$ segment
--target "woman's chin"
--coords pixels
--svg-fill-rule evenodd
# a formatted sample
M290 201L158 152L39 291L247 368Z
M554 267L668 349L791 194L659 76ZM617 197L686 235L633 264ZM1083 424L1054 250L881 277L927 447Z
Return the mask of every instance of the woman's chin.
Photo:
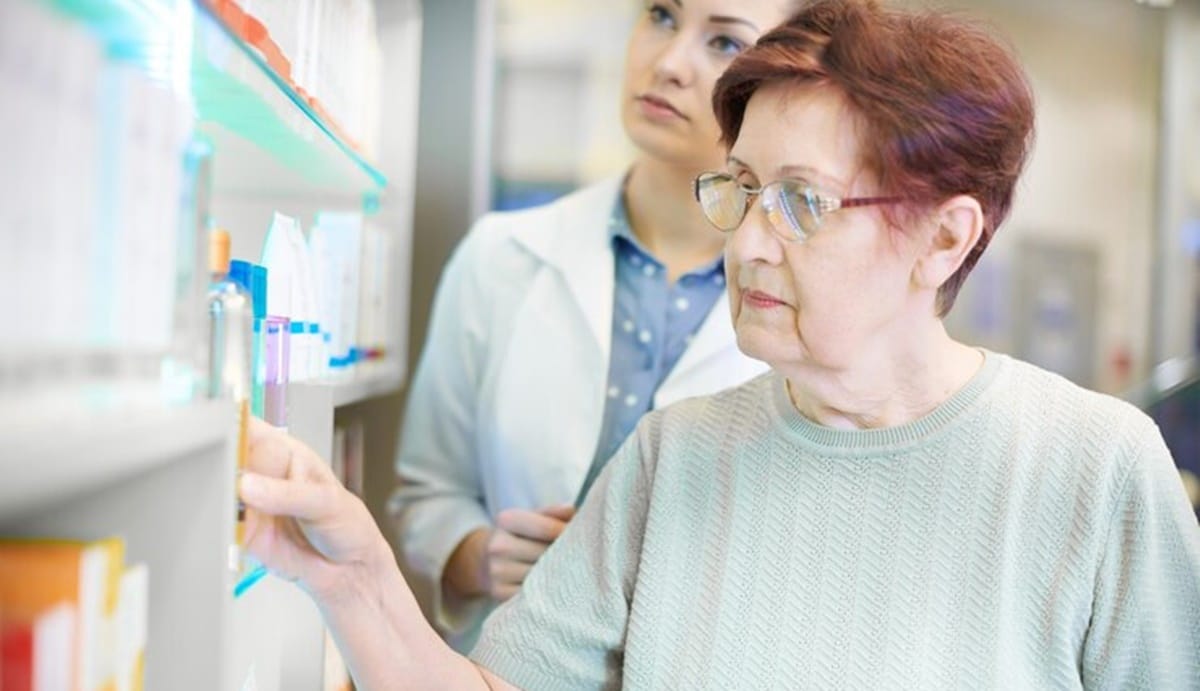
M653 123L635 119L625 123L625 133L638 151L651 158L674 165L686 166L697 170L713 167L715 161L720 160L720 153L716 147L712 147L711 155L705 156L697 155L706 147L686 130L682 124L671 127L658 123Z
M749 326L736 328L737 343L739 350L748 357L764 362L774 368L778 369L777 365L796 359L797 349L794 336L790 339L785 336L773 333L766 329L756 326Z

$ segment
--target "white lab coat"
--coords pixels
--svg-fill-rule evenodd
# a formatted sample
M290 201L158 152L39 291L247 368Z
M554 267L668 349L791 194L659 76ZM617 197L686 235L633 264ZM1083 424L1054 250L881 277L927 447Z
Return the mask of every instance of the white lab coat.
M451 602L440 593L441 573L452 551L471 530L491 526L499 511L513 507L532 509L573 502L585 478L598 443L606 398L615 279L614 258L608 224L622 181L618 177L580 190L541 208L485 215L464 239L445 268L434 304L426 345L410 389L397 464L401 483L390 504L408 566L432 588L435 624L454 640L469 644L489 609L486 602ZM767 366L744 356L736 347L727 297L723 294L653 398L654 408L737 385L763 372Z

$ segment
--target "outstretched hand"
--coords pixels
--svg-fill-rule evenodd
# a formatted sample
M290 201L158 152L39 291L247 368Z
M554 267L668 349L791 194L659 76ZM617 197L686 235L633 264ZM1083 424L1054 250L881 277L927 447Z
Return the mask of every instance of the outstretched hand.
M247 549L277 576L295 581L320 601L336 598L340 583L352 572L367 573L383 559L391 560L390 549L362 501L343 487L323 460L304 444L258 419L252 419L249 431L249 465L240 480L240 494L247 507Z
M275 574L296 582L315 599L360 689L437 688L509 690L515 688L451 650L428 625L397 568L390 547L362 502L339 483L329 466L306 445L254 418L250 425L248 466L240 480L240 494L247 507L247 548Z

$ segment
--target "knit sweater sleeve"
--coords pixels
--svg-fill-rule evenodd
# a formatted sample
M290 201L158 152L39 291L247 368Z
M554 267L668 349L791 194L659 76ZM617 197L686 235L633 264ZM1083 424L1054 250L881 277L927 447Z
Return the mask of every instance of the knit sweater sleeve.
M1200 528L1184 494L1177 469L1157 429L1146 417L1132 445L1132 459L1123 482L1119 486L1095 584L1092 619L1084 642L1082 668L1084 687L1089 690L1142 689L1200 689Z
M655 413L641 421L637 430L621 447L594 484L577 515L531 571L518 594L490 617L470 658L508 682L528 691L543 689L598 689L621 688L624 643L650 494L654 444L650 442Z

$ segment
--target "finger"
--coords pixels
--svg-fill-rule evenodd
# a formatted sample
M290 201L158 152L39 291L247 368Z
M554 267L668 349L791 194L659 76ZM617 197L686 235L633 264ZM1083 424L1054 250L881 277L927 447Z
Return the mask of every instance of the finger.
M336 505L336 487L326 484L309 482L298 480L284 480L248 472L242 475L239 485L241 498L249 507L267 514L278 516L289 516L305 520L313 521L326 516L333 512Z
M489 559L507 559L531 564L537 561L546 550L548 543L526 539L511 534L503 530L496 530L492 535L487 545L487 552Z
M519 509L508 509L500 513L497 518L497 526L519 537L547 542L551 542L557 538L566 525L563 521L549 517L537 512Z
M269 425L256 418L251 418L248 433L248 448L247 469L255 473L276 478L289 477L294 452L282 433Z
M248 429L248 450L247 469L258 474L276 478L299 477L312 474L305 466L320 461L310 449L283 431L268 424L257 418L251 417Z
M532 567L531 564L502 560L489 563L489 575L494 585L511 585L517 587L521 585Z
M332 477L329 467L319 456L306 445L283 431L268 424L257 418L252 417L248 431L249 439L247 469L258 474L278 478L299 478L324 479L326 475Z
M538 512L544 515L565 522L569 521L574 517L576 510L575 506L568 504L561 504L542 508Z
M256 416L249 416L248 433L251 440L278 435L283 432Z
M291 439L287 432L266 422L260 418L253 416L249 416L247 431L248 440L251 446L258 444L286 444L287 440Z

